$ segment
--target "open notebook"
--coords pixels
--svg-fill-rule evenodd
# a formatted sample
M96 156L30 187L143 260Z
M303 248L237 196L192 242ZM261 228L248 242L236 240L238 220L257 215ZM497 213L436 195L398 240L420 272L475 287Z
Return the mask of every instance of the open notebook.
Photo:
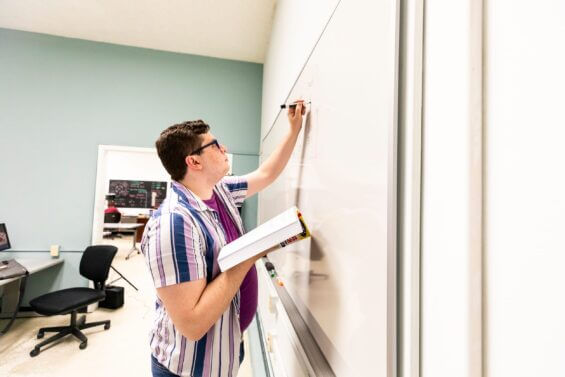
M295 207L292 207L268 221L264 223L232 242L224 246L221 250L218 257L218 263L221 271L224 271L274 246L279 245L283 247L289 244L305 238L309 237L310 233L299 210Z

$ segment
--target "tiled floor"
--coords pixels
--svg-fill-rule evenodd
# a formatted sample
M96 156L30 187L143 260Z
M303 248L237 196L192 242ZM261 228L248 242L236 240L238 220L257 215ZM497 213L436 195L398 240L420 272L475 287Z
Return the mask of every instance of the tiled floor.
M87 315L87 322L108 319L112 321L110 330L105 331L102 326L85 330L88 341L87 349L79 350L79 341L72 337L66 337L55 345L45 349L36 357L30 357L29 353L38 341L36 338L37 330L41 327L67 325L70 316L41 317L16 320L9 332L0 339L0 376L39 376L43 377L78 376L150 376L150 354L147 335L153 319L153 310L155 290L145 265L142 255L136 255L128 260L124 260L131 246L131 237L109 241L119 247L119 251L112 264L138 288L138 292L121 279L114 284L125 287L125 305L117 310L99 309ZM253 373L247 356L240 368L239 377L250 377ZM109 282L119 276L115 273L111 272ZM0 328L4 326L5 321L0 321ZM250 354L246 349L246 355Z

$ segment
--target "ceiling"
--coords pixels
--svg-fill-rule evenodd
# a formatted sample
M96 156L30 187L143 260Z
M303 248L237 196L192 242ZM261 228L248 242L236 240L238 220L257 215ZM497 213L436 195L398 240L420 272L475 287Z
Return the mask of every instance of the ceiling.
M168 0L160 1L138 0L8 0L0 0L0 28L20 30L74 38L175 52L192 54L259 63L263 63L268 44L276 0Z

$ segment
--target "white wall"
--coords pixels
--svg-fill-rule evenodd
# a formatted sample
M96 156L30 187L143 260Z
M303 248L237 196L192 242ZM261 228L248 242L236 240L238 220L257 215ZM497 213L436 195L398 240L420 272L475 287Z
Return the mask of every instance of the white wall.
M329 19L339 0L311 0L307 1L293 0L281 0L277 1L271 36L263 70L263 80L261 134L263 138L274 122L280 110L280 105L286 101L290 91Z
M565 349L565 305L562 301L565 279L563 272L565 240L562 235L565 228L565 178L561 172L565 161L565 117L563 89L565 85L565 27L563 21L565 2L554 0L533 3L522 1L485 1L484 28L473 29L473 7L481 1L453 2L437 0L426 2L425 23L422 197L421 302L421 376L561 376L565 374L565 363L562 356ZM473 308L477 292L473 276L473 201L482 200L483 264L484 284L482 292L482 328L472 327L477 315ZM473 133L474 102L473 89L482 86L483 137L476 140ZM473 48L482 31L484 35L484 77L475 77ZM474 175L473 151L478 141L484 150L481 176ZM482 340L478 346L479 357L474 359L474 337ZM474 192L473 187L483 179L483 192Z
M486 375L522 377L531 376L565 376L565 272L565 176L564 172L565 160L565 2L558 0L522 1L498 0L487 2L486 121L486 224L485 254L486 258Z
M565 376L565 363L562 356L565 346L565 306L562 302L565 277L563 272L565 241L562 235L565 224L565 178L561 172L565 161L565 118L563 89L565 85L565 22L565 3L558 0L536 2L485 1L484 130L484 240L484 331L481 345L484 359L484 376ZM478 84L473 75L472 41L478 31L471 26L473 1L455 2L444 0L434 0L425 2L425 22L422 160L421 297L421 377L470 376L480 367L473 355L472 301L471 250L473 186L472 162L472 124L473 110L472 85ZM306 57L290 53L294 47L304 55L311 43L297 37L303 32L315 36L313 25L324 25L322 18L314 19L285 36L285 23L298 22L292 10L298 7L293 1L279 1L271 45L264 71L262 137L271 126L281 104ZM329 16L332 8L328 5L322 13Z

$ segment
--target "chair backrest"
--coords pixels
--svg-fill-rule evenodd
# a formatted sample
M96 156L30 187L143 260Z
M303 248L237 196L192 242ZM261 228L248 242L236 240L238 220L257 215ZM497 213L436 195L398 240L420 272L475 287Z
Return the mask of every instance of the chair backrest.
M107 223L119 223L121 219L121 213L119 212L111 212L109 213L105 213L104 216L104 222Z
M113 259L118 250L117 247L110 245L99 245L95 246L90 246L86 248L82 256L80 263L79 271L81 275L93 281L96 288L99 289L103 289L105 281L108 277L110 267Z

